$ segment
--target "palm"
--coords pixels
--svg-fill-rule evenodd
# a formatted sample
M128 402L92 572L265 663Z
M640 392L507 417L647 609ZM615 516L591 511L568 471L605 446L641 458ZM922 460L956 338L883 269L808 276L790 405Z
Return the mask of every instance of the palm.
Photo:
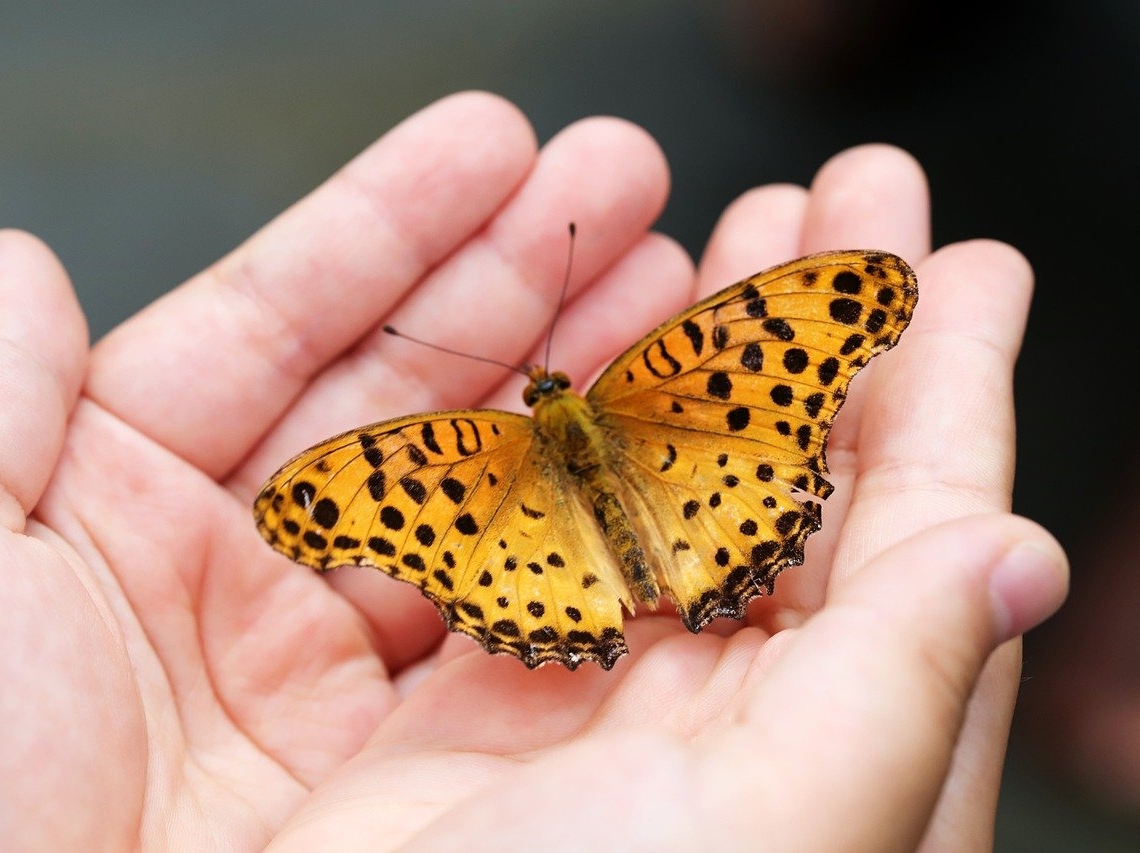
M586 123L549 145L531 173L528 133L502 105L470 96L418 117L229 258L113 334L72 375L86 377L54 472L12 554L20 575L56 578L55 598L18 611L86 714L25 718L29 739L44 740L72 761L76 825L114 835L141 831L145 842L214 831L228 848L260 846L293 816L293 839L329 841L366 829L395 844L480 790L487 799L525 763L557 791L581 788L602 803L626 796L622 772L596 772L594 764L639 743L661 758L661 740L731 738L773 656L760 652L770 634L800 624L880 550L940 520L1007 506L1010 486L1008 410L952 452L936 444L959 425L937 416L924 432L921 418L962 395L960 385L931 388L929 367L953 341L953 308L937 290L924 294L909 340L862 375L833 433L828 458L838 490L825 507L825 528L808 547L808 563L783 575L776 598L756 603L747 628L719 624L699 636L688 635L670 610L626 622L632 655L609 674L589 664L573 674L553 665L530 673L514 659L485 656L467 637L446 637L434 609L411 588L368 570L341 570L328 581L284 561L256 537L249 509L260 480L300 447L341 429L411 411L466 405L518 408L518 387L495 368L414 349L376 334L386 319L456 347L518 363L539 347L561 266L564 222L573 215L583 235L575 261L578 296L560 321L555 357L580 384L635 336L699 296L778 260L826 248L884 248L919 264L928 252L922 177L897 154L872 150L833 165L812 193L772 187L738 203L717 229L696 280L682 253L662 238L644 235L664 199L666 177L648 140L615 123ZM974 355L1006 384L1024 308L1014 297L1010 323ZM999 718L1007 713L1016 655L995 661L987 700ZM890 206L872 204L873 216L843 200L852 185L894 187ZM992 754L993 732L966 730L956 756L970 774L975 749ZM694 797L695 776L667 793ZM7 665L30 670L45 661L31 656ZM941 806L952 813L974 807L950 797ZM56 626L45 645L38 628L44 618ZM957 468L957 454L984 464Z

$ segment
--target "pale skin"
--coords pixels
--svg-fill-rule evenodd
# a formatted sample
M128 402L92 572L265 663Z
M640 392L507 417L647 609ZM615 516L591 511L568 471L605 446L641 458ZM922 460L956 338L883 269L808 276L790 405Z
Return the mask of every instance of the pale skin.
M744 194L722 217L697 268L669 238L649 232L669 189L664 156L645 132L615 118L579 121L538 150L529 124L509 103L483 93L450 97L413 116L246 243L88 349L84 321L63 269L43 244L19 231L0 234L0 565L4 566L0 668L0 836L16 848L294 850L417 847L697 849L714 838L721 849L987 850L1020 665L1018 635L1050 616L1066 595L1067 560L1049 533L1009 512L1014 460L1011 378L1033 285L1029 265L1009 246L980 240L930 251L926 182L916 162L886 145L849 149L824 165L810 188L771 185ZM276 554L257 537L249 506L262 481L297 450L343 429L415 411L476 405L521 409L519 376L384 336L381 323L513 363L538 359L564 267L566 222L578 224L572 296L554 336L555 364L584 387L608 360L661 320L705 294L779 261L826 249L883 249L903 255L919 273L920 304L899 346L859 375L832 434L828 458L836 488L802 566L788 570L742 624L719 621L698 637L687 633L668 605L626 621L630 653L608 674L593 666L531 670L446 631L419 591L370 569L346 569L322 578Z

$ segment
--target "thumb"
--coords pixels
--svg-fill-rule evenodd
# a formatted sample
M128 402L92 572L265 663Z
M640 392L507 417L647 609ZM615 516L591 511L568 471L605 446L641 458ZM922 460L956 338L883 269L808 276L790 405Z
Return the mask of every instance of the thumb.
M792 849L850 849L866 842L918 844L947 775L968 701L987 658L998 645L1040 623L1058 609L1067 592L1068 564L1060 545L1041 527L1023 518L997 513L955 520L921 532L886 551L841 583L823 609L797 631L773 638L783 651L750 689L741 725L725 735L725 762L752 754L746 774L755 777L748 809L741 802L725 810L778 827L780 809L795 803L827 803L826 818L811 823L812 843L805 848L802 834L782 840ZM757 819L757 803L767 802L774 813ZM767 837L773 849L785 849L777 838Z

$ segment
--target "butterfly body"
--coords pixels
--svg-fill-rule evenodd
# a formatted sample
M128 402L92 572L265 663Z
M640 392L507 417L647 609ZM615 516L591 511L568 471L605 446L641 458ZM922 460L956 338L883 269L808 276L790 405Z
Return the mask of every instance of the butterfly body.
M620 458L621 438L600 424L598 414L586 399L570 389L569 378L557 371L549 380L545 368L532 368L530 383L524 391L523 400L532 406L537 455L549 462L545 476L563 483L562 490L579 495L583 507L593 515L613 555L617 560L627 586L639 601L655 607L660 593L637 532L621 499L622 480L613 474Z
M572 669L589 659L608 669L626 650L621 613L669 596L686 626L695 633L719 616L740 618L752 597L771 592L778 572L803 562L805 541L821 525L820 499L832 492L822 451L852 376L874 355L894 345L910 318L918 294L913 273L903 260L887 253L852 251L815 255L766 271L715 294L661 325L616 359L584 396L573 391L565 374L530 367L524 397L534 417L490 410L458 410L405 417L353 430L319 444L291 460L268 481L254 504L259 531L275 549L322 572L343 565L369 565L418 586L440 611L449 629L472 635L489 651L510 653L532 667L554 660Z

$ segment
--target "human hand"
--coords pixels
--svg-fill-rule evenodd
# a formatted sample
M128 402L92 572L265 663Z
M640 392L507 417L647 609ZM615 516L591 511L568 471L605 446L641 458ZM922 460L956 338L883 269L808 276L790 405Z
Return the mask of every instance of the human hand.
M87 356L83 322L62 270L38 242L10 231L0 239L0 335L6 405L0 417L0 545L9 571L3 594L4 837L27 847L259 848L379 846L613 846L660 849L706 843L811 849L912 847L919 840L983 847L989 835L1018 670L1017 636L1058 607L1067 581L1063 554L1045 531L1008 513L1013 469L1011 376L1030 294L1030 270L1014 251L992 242L960 244L929 255L927 202L921 170L901 152L878 146L847 151L825 166L810 191L781 185L750 192L724 214L697 273L678 246L646 231L663 206L668 180L661 152L642 132L618 120L592 119L572 126L535 154L532 132L514 108L490 96L464 93L417 114L237 250L112 333ZM434 609L415 589L363 568L321 578L273 553L255 533L249 506L264 478L292 453L337 431L398 414L467 404L519 409L517 379L487 365L439 355L381 335L382 321L515 364L540 349L562 271L565 222L579 223L574 299L559 322L556 365L581 381L651 326L703 295L775 262L826 248L879 248L899 253L917 267L922 297L903 342L856 378L827 448L834 493L803 565L782 574L774 597L755 601L745 624L719 622L695 637L666 609L625 623L631 654L612 670L525 667L445 631Z

